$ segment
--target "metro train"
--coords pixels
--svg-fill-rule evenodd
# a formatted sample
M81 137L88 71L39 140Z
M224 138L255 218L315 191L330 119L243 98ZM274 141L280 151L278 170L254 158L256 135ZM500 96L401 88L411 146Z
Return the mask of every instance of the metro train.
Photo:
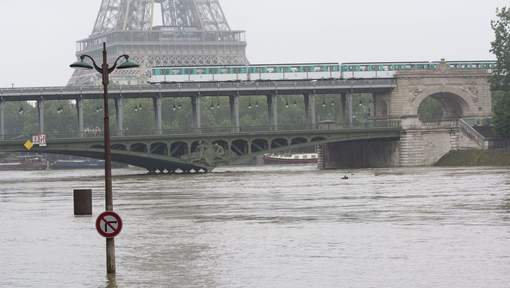
M196 82L239 81L267 81L292 80L348 79L377 78L390 78L394 76L396 72L406 70L432 70L437 68L440 62L375 62L373 63L315 63L293 64L268 64L246 65L203 66L155 67L151 69L151 76L149 82L154 84L161 83ZM496 61L456 61L454 62L446 62L451 69L482 69L490 71L496 67Z

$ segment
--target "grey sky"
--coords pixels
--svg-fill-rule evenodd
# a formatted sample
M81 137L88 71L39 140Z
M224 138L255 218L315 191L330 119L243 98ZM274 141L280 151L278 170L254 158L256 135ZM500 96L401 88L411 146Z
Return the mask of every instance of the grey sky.
M247 31L248 57L252 63L327 62L435 60L442 58L453 60L472 60L493 59L488 50L493 33L490 27L490 20L494 18L496 8L509 4L506 0L358 0L354 1L340 0L220 0L232 28ZM86 37L90 34L101 0L1 0L0 5L0 24L2 28L0 87L10 87L13 82L16 87L64 85L72 72L67 66L74 61L75 41Z

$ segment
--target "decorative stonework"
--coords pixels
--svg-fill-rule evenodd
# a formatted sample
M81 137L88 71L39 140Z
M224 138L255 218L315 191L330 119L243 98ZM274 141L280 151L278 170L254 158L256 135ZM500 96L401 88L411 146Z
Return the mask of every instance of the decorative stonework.
M458 70L450 69L445 61L435 70L423 71L425 70L407 71L401 71L396 74L397 88L392 92L391 97L390 109L392 117L398 118L404 115L411 115L417 116L419 106L429 96L443 97L454 96L458 101L458 105L462 107L462 112L463 116L477 117L484 117L492 114L492 107L490 91L490 85L488 80L489 74L481 70ZM452 101L444 101L446 102L452 103Z

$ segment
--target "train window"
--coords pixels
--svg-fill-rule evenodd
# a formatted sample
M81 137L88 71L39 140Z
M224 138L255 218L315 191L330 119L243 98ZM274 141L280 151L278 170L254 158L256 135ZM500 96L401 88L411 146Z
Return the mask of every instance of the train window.
M188 75L193 75L194 73L193 69L187 68L185 69L184 70L185 74Z
M152 74L156 76L157 76L161 75L160 71L161 73L160 69L152 69Z
M208 73L211 74L218 74L218 68L209 68L209 69Z
M205 74L205 69L203 69L199 68L195 70L196 72L196 74L201 75L201 74Z

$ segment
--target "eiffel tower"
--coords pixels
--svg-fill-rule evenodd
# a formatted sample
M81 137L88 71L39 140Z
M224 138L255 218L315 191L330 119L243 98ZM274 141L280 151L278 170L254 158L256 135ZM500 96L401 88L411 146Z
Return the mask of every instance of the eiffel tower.
M150 68L157 66L175 66L247 64L246 51L245 32L231 30L218 0L103 0L91 35L86 39L77 42L77 55L88 54L97 59L101 58L102 43L106 41L111 61L120 55L127 54L136 62L141 65L139 69L132 69L117 71L111 75L112 82L123 85L133 85L146 83L150 75ZM73 86L100 85L100 76L92 71L84 70L76 70L67 84ZM157 16L160 21L154 21Z

